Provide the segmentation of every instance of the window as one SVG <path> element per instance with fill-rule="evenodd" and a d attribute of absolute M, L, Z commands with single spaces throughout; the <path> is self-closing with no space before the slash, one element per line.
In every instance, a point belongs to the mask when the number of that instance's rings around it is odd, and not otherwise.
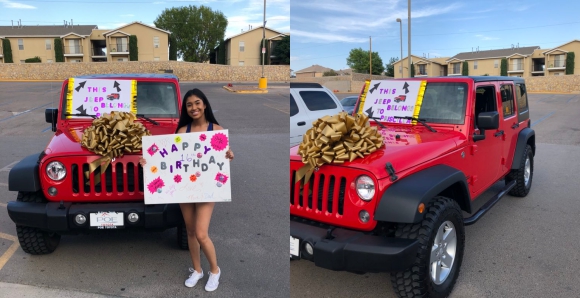
<path fill-rule="evenodd" d="M 52 49 L 51 44 L 51 40 L 49 39 L 45 39 L 45 46 L 46 50 L 50 50 Z"/>
<path fill-rule="evenodd" d="M 24 50 L 23 39 L 18 39 L 18 44 L 19 50 Z"/>
<path fill-rule="evenodd" d="M 501 97 L 502 101 L 502 107 L 503 117 L 506 118 L 511 116 L 514 115 L 514 96 L 513 92 L 512 85 L 502 85 L 500 88 Z"/>
<path fill-rule="evenodd" d="M 128 58 L 118 58 L 117 61 L 122 62 L 128 61 Z"/>
<path fill-rule="evenodd" d="M 518 122 L 521 122 L 525 120 L 529 119 L 529 111 L 526 88 L 524 84 L 516 84 L 515 88 L 516 92 L 516 98 L 518 110 Z"/>
<path fill-rule="evenodd" d="M 290 115 L 291 117 L 299 113 L 299 109 L 292 95 L 290 95 Z"/>
<path fill-rule="evenodd" d="M 137 85 L 137 114 L 153 115 L 155 117 L 164 117 L 168 118 L 178 116 L 177 103 L 178 99 L 176 86 L 172 83 L 154 82 L 139 82 Z"/>
<path fill-rule="evenodd" d="M 513 59 L 513 69 L 511 70 L 519 71 L 523 70 L 523 65 L 522 60 L 524 59 L 519 58 L 517 59 Z"/>
<path fill-rule="evenodd" d="M 421 107 L 419 114 L 419 118 L 426 119 L 427 122 L 435 123 L 458 124 L 464 124 L 465 110 L 467 98 L 467 83 L 427 83 Z"/>
<path fill-rule="evenodd" d="M 474 69 L 477 69 L 478 65 L 478 61 L 474 61 L 474 65 L 473 63 L 474 67 Z"/>
<path fill-rule="evenodd" d="M 244 66 L 244 61 L 239 61 L 239 65 L 238 63 L 239 66 Z"/>
<path fill-rule="evenodd" d="M 564 55 L 562 54 L 560 55 L 555 55 L 554 66 L 555 67 L 565 67 L 564 60 Z"/>
<path fill-rule="evenodd" d="M 153 39 L 154 47 L 155 48 L 159 48 L 159 37 L 155 36 Z"/>
<path fill-rule="evenodd" d="M 20 60 L 20 63 L 25 63 L 25 60 Z"/>
<path fill-rule="evenodd" d="M 494 61 L 494 68 L 498 68 L 499 60 L 497 59 L 495 60 Z"/>
<path fill-rule="evenodd" d="M 68 51 L 69 52 L 65 51 L 65 54 L 82 54 L 82 50 L 80 42 L 80 39 L 69 39 L 68 42 L 69 46 L 68 47 Z"/>
<path fill-rule="evenodd" d="M 300 94 L 308 110 L 313 111 L 332 109 L 338 108 L 333 99 L 325 92 L 321 91 L 299 91 Z"/>
<path fill-rule="evenodd" d="M 460 63 L 453 63 L 452 66 L 453 68 L 453 72 L 451 73 L 455 74 L 459 74 L 460 72 Z"/>
<path fill-rule="evenodd" d="M 244 41 L 240 41 L 239 44 L 239 52 L 244 52 L 245 46 Z"/>
<path fill-rule="evenodd" d="M 496 92 L 494 86 L 478 86 L 476 90 L 476 97 L 474 118 L 474 124 L 477 129 L 477 121 L 478 117 L 481 112 L 490 112 L 497 111 L 496 104 Z"/>
<path fill-rule="evenodd" d="M 69 61 L 72 63 L 76 63 L 83 62 L 79 59 L 73 59 Z"/>
<path fill-rule="evenodd" d="M 418 75 L 427 75 L 426 70 L 426 65 L 418 65 L 419 69 L 418 71 Z"/>
<path fill-rule="evenodd" d="M 158 57 L 154 57 L 154 61 L 160 61 L 160 58 Z"/>

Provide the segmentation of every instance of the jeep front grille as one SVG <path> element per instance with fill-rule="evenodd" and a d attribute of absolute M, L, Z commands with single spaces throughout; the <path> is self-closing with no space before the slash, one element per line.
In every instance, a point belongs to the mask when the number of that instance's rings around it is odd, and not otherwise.
<path fill-rule="evenodd" d="M 140 164 L 131 162 L 125 163 L 117 161 L 108 166 L 104 173 L 100 173 L 100 166 L 87 178 L 84 173 L 89 170 L 89 163 L 71 165 L 72 177 L 72 192 L 76 194 L 103 193 L 101 192 L 112 193 L 133 193 L 137 191 L 143 192 L 143 169 Z"/>
<path fill-rule="evenodd" d="M 296 183 L 295 178 L 296 171 L 291 171 L 292 179 L 290 201 L 291 205 L 305 207 L 306 211 L 314 213 L 317 211 L 325 213 L 343 215 L 346 183 L 346 178 L 339 176 L 327 174 L 319 174 L 315 171 L 306 184 Z"/>

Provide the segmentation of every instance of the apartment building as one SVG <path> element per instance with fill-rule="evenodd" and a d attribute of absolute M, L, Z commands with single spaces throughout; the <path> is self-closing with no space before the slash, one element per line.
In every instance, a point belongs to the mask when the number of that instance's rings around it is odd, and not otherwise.
<path fill-rule="evenodd" d="M 264 33 L 263 26 L 261 26 L 254 28 L 248 28 L 248 30 L 227 38 L 224 42 L 226 50 L 226 65 L 237 65 L 241 66 L 246 65 L 262 65 L 262 56 L 261 51 L 262 45 L 262 41 Z M 286 36 L 291 34 L 281 32 L 265 27 L 266 46 L 268 50 L 268 55 L 263 57 L 267 60 L 265 65 L 273 65 L 280 64 L 279 60 L 276 56 L 272 55 L 272 51 L 275 47 L 277 42 Z M 213 55 L 217 55 L 217 47 Z"/>
<path fill-rule="evenodd" d="M 422 57 L 411 55 L 411 59 L 415 70 L 415 77 L 427 76 L 431 77 L 440 76 L 460 76 L 463 72 L 464 62 L 467 62 L 468 72 L 469 75 L 478 76 L 484 75 L 497 76 L 501 75 L 501 61 L 504 57 L 508 63 L 507 75 L 523 77 L 532 76 L 565 75 L 566 59 L 568 53 L 580 53 L 580 40 L 573 40 L 566 43 L 550 49 L 542 49 L 538 46 L 523 47 L 515 46 L 503 49 L 481 51 L 477 50 L 459 53 L 451 57 L 431 58 Z M 395 78 L 409 77 L 407 57 L 395 63 Z M 574 65 L 574 74 L 580 74 L 580 60 Z"/>
<path fill-rule="evenodd" d="M 106 62 L 129 61 L 129 37 L 134 34 L 137 38 L 138 61 L 167 61 L 169 53 L 169 36 L 170 32 L 138 22 L 134 22 L 111 30 L 98 29 L 97 25 L 71 25 L 49 26 L 0 26 L 0 39 L 9 39 L 14 63 L 23 63 L 26 59 L 38 56 L 43 63 L 49 63 L 56 62 L 54 43 L 54 39 L 62 39 L 64 62 Z M 4 49 L 0 48 L 0 63 L 5 63 Z"/>

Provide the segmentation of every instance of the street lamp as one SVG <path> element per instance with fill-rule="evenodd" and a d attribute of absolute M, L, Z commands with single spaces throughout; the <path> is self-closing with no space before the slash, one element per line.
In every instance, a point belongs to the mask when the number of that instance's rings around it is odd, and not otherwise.
<path fill-rule="evenodd" d="M 261 89 L 266 89 L 267 87 L 267 79 L 266 79 L 264 74 L 265 56 L 265 52 L 266 42 L 265 37 L 266 17 L 266 0 L 264 0 L 264 4 L 263 23 L 263 32 L 262 53 L 262 76 L 259 80 L 259 86 L 257 86 Z"/>
<path fill-rule="evenodd" d="M 402 20 L 399 18 L 397 18 L 396 21 L 400 23 L 400 43 L 401 53 L 400 57 L 401 63 L 401 70 L 402 70 L 403 49 L 402 40 Z M 401 76 L 403 75 L 401 71 Z"/>

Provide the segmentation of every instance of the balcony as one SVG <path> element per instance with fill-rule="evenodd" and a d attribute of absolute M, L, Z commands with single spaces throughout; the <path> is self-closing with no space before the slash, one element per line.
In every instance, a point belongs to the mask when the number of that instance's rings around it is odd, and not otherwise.
<path fill-rule="evenodd" d="M 129 49 L 128 44 L 122 44 L 112 43 L 114 44 L 109 44 L 109 48 L 111 56 L 112 55 L 128 55 L 129 53 Z"/>
<path fill-rule="evenodd" d="M 67 57 L 82 57 L 83 55 L 83 49 L 82 45 L 74 45 L 72 46 L 63 46 L 64 48 L 64 56 Z"/>
<path fill-rule="evenodd" d="M 428 76 L 427 71 L 425 70 L 417 70 L 415 76 L 416 77 L 424 77 Z"/>
<path fill-rule="evenodd" d="M 565 68 L 565 59 L 556 59 L 554 60 L 549 60 L 548 65 L 548 70 L 564 70 Z"/>
<path fill-rule="evenodd" d="M 523 64 L 519 63 L 510 63 L 508 69 L 508 73 L 522 73 L 524 72 L 524 68 Z"/>
<path fill-rule="evenodd" d="M 106 53 L 105 48 L 92 48 L 92 57 L 106 57 Z"/>
<path fill-rule="evenodd" d="M 532 72 L 544 72 L 545 69 L 545 65 L 543 64 L 533 64 L 532 67 Z"/>

